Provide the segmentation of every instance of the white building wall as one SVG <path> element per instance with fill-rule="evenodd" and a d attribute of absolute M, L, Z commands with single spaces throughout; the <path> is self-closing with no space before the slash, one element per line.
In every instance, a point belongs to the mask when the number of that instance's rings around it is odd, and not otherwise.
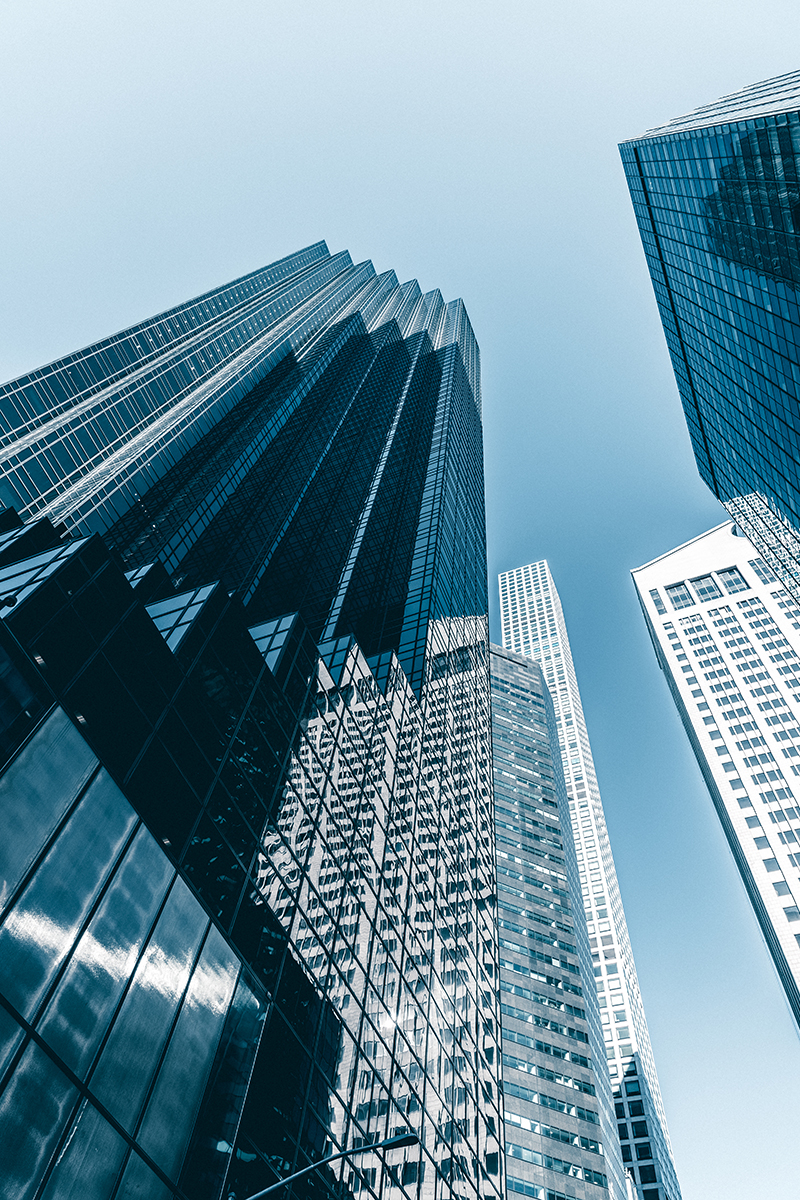
<path fill-rule="evenodd" d="M 800 608 L 733 523 L 727 522 L 632 572 L 658 658 L 691 741 L 741 875 L 796 1020 L 800 1023 L 800 657 Z"/>

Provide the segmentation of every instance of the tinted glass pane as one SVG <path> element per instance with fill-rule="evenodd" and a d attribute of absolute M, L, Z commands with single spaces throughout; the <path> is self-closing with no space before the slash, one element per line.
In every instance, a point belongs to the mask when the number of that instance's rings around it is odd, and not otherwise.
<path fill-rule="evenodd" d="M 9 1060 L 21 1041 L 23 1034 L 22 1030 L 17 1021 L 12 1018 L 3 1007 L 0 1007 L 0 1077 Z"/>
<path fill-rule="evenodd" d="M 0 980 L 6 995 L 25 1016 L 31 1015 L 58 967 L 70 950 L 75 937 L 136 819 L 132 809 L 108 775 L 102 771 L 94 781 L 16 904 L 7 915 L 0 933 Z"/>
<path fill-rule="evenodd" d="M 67 1137 L 66 1147 L 59 1157 L 40 1200 L 106 1200 L 112 1193 L 128 1145 L 91 1105 L 84 1103 Z"/>
<path fill-rule="evenodd" d="M 132 1129 L 156 1067 L 172 1021 L 185 989 L 194 957 L 207 924 L 207 918 L 185 884 L 178 878 L 173 888 L 120 1011 L 90 1084 L 99 1098 L 126 1128 Z"/>
<path fill-rule="evenodd" d="M 3 1200 L 26 1200 L 34 1194 L 77 1098 L 75 1090 L 47 1056 L 32 1043 L 25 1051 L 0 1100 L 0 1146 L 2 1150 Z"/>
<path fill-rule="evenodd" d="M 132 1152 L 122 1180 L 114 1200 L 172 1200 L 173 1194 L 171 1190 L 164 1185 L 137 1154 Z"/>
<path fill-rule="evenodd" d="M 244 977 L 240 977 L 218 1049 L 210 1084 L 204 1097 L 180 1180 L 181 1187 L 188 1195 L 214 1195 L 221 1186 L 236 1133 L 242 1097 L 245 1093 L 263 1024 L 264 1007 Z"/>
<path fill-rule="evenodd" d="M 56 710 L 8 769 L 0 781 L 0 824 L 4 832 L 0 842 L 0 911 L 5 907 L 12 891 L 96 766 L 96 759 L 62 710 Z"/>
<path fill-rule="evenodd" d="M 122 861 L 97 912 L 80 940 L 40 1024 L 40 1032 L 77 1074 L 84 1075 L 105 1033 L 107 1024 L 135 966 L 142 944 L 148 935 L 157 910 L 174 872 L 166 857 L 148 831 L 142 826 Z"/>
<path fill-rule="evenodd" d="M 239 964 L 216 928 L 212 927 L 188 987 L 185 1000 L 144 1119 L 138 1140 L 153 1160 L 173 1179 L 177 1176 L 203 1094 L 239 971 Z"/>

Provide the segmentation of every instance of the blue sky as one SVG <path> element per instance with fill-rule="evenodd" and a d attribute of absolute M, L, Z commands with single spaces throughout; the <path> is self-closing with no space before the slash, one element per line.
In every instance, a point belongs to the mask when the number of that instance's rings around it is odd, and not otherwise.
<path fill-rule="evenodd" d="M 466 301 L 482 349 L 491 589 L 495 602 L 497 571 L 547 556 L 564 603 L 685 1200 L 796 1197 L 795 1149 L 800 1111 L 800 1043 L 644 630 L 627 572 L 725 517 L 696 474 L 616 148 L 617 141 L 751 82 L 796 68 L 800 10 L 790 0 L 674 0 L 670 3 L 516 0 L 371 3 L 141 0 L 135 5 L 7 0 L 1 7 L 0 134 L 3 148 L 0 373 L 6 379 L 318 239 Z"/>

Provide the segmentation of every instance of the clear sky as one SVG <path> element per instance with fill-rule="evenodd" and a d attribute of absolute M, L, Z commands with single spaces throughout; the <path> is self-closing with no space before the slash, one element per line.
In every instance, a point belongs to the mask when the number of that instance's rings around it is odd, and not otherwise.
<path fill-rule="evenodd" d="M 497 571 L 548 557 L 564 603 L 685 1200 L 797 1200 L 800 1044 L 646 634 L 627 572 L 725 518 L 696 473 L 616 148 L 617 142 L 718 96 L 800 66 L 798 0 L 594 0 L 394 1 L 142 0 L 127 5 L 87 0 L 5 0 L 0 4 L 1 276 L 0 377 L 9 378 L 318 239 L 466 302 L 482 350 L 491 591 L 495 608 Z"/>

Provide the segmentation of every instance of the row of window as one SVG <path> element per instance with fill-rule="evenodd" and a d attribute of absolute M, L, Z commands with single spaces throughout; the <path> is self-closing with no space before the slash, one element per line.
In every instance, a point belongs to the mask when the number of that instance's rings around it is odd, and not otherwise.
<path fill-rule="evenodd" d="M 724 591 L 730 594 L 746 590 L 750 587 L 737 567 L 730 567 L 716 572 L 666 586 L 664 589 L 674 609 L 678 610 L 693 606 L 697 601 L 706 602 L 722 598 Z M 659 615 L 666 615 L 667 609 L 658 589 L 654 588 L 649 591 L 655 607 Z M 750 564 L 755 570 L 755 562 Z"/>

